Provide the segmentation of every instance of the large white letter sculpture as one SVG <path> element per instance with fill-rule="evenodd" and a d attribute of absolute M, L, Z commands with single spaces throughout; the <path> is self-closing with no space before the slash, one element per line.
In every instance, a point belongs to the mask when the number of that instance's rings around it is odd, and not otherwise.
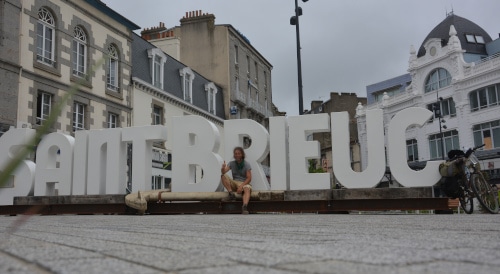
<path fill-rule="evenodd" d="M 212 192 L 216 190 L 220 182 L 220 171 L 223 161 L 219 154 L 217 154 L 220 144 L 220 135 L 216 126 L 211 122 L 199 116 L 189 115 L 191 116 L 173 117 L 172 168 L 172 182 L 171 186 L 172 192 Z M 196 166 L 201 167 L 203 174 L 200 182 L 196 182 Z"/>
<path fill-rule="evenodd" d="M 126 142 L 132 142 L 133 149 L 132 156 L 132 164 L 133 168 L 132 177 L 132 192 L 143 190 L 151 190 L 151 181 L 152 171 L 151 167 L 152 163 L 152 145 L 154 141 L 165 141 L 167 138 L 167 131 L 166 127 L 159 125 L 151 125 L 153 126 L 148 126 L 125 128 L 122 129 L 122 140 Z"/>
<path fill-rule="evenodd" d="M 288 145 L 288 139 L 287 130 L 286 117 L 269 117 L 270 137 L 270 161 L 272 182 L 271 187 L 272 190 L 290 190 L 289 173 Z"/>
<path fill-rule="evenodd" d="M 308 173 L 308 159 L 321 158 L 319 141 L 307 141 L 306 139 L 307 135 L 317 132 L 324 132 L 330 130 L 329 115 L 325 113 L 323 114 L 305 115 L 301 116 L 289 117 L 289 135 L 290 181 L 290 189 L 296 190 L 311 189 L 330 189 L 330 173 Z"/>
<path fill-rule="evenodd" d="M 403 110 L 397 113 L 392 119 L 389 126 L 388 138 L 389 148 L 389 164 L 392 174 L 398 182 L 407 187 L 428 186 L 432 186 L 439 181 L 440 177 L 439 170 L 439 165 L 442 161 L 427 161 L 426 166 L 423 170 L 417 171 L 410 169 L 407 163 L 406 141 L 405 134 L 407 127 L 414 125 L 422 126 L 431 117 L 433 113 L 427 109 L 412 107 Z"/>
<path fill-rule="evenodd" d="M 126 143 L 121 141 L 121 129 L 117 128 L 116 129 L 94 130 L 89 131 L 88 140 L 88 164 L 87 187 L 87 194 L 122 194 L 126 192 L 126 154 Z"/>
<path fill-rule="evenodd" d="M 79 130 L 75 132 L 75 143 L 73 149 L 73 163 L 74 167 L 78 167 L 73 169 L 73 174 L 72 195 L 87 195 L 87 173 L 88 145 L 88 136 L 89 134 L 87 130 Z"/>
<path fill-rule="evenodd" d="M 251 165 L 252 171 L 252 188 L 256 190 L 269 190 L 270 187 L 265 174 L 262 168 L 261 163 L 269 153 L 269 135 L 266 129 L 261 124 L 249 119 L 241 119 L 237 120 L 227 120 L 224 122 L 225 136 L 225 158 L 228 163 L 233 157 L 233 149 L 238 146 L 243 147 L 243 141 L 244 137 L 249 137 L 251 141 L 251 145 L 245 149 L 246 161 Z"/>
<path fill-rule="evenodd" d="M 8 186 L 4 188 L 0 188 L 0 205 L 13 205 L 13 198 L 17 196 L 28 196 L 33 189 L 35 174 L 35 164 L 31 161 L 27 160 L 23 160 L 13 174 L 13 183 L 12 188 Z M 32 140 L 36 133 L 36 131 L 32 129 L 16 129 L 12 128 L 5 132 L 0 139 L 0 171 L 2 173 L 8 162 L 15 158 L 17 153 L 19 153 L 19 148 L 28 144 L 30 140 Z"/>
<path fill-rule="evenodd" d="M 34 196 L 71 195 L 73 163 L 73 154 L 74 138 L 64 134 L 55 132 L 47 135 L 43 139 L 39 144 L 36 153 L 37 159 L 37 163 Z M 59 167 L 56 166 L 58 162 Z"/>
<path fill-rule="evenodd" d="M 373 187 L 379 183 L 385 172 L 385 160 L 383 122 L 382 110 L 371 110 L 366 113 L 367 120 L 366 121 L 368 141 L 367 143 L 368 151 L 368 164 L 366 170 L 359 172 L 353 171 L 351 167 L 349 145 L 350 142 L 349 137 L 348 112 L 337 112 L 331 113 L 332 127 L 332 162 L 334 174 L 341 184 L 348 188 L 368 188 Z"/>

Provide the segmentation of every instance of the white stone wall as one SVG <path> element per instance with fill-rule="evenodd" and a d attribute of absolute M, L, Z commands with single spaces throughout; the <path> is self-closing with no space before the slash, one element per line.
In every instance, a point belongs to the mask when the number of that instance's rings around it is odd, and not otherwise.
<path fill-rule="evenodd" d="M 472 63 L 465 63 L 463 59 L 463 52 L 459 44 L 450 44 L 444 47 L 440 47 L 440 40 L 431 39 L 424 45 L 428 48 L 434 47 L 438 49 L 433 57 L 428 53 L 417 59 L 414 51 L 410 54 L 409 71 L 412 77 L 412 82 L 406 93 L 397 95 L 365 107 L 358 113 L 358 128 L 362 158 L 362 169 L 367 168 L 367 153 L 366 144 L 367 138 L 365 128 L 366 119 L 364 111 L 379 108 L 384 109 L 384 119 L 386 128 L 393 115 L 401 110 L 411 106 L 427 108 L 427 105 L 437 102 L 437 97 L 453 98 L 456 106 L 456 116 L 452 117 L 448 116 L 443 117 L 447 128 L 442 131 L 458 130 L 460 147 L 465 148 L 474 146 L 472 127 L 475 125 L 500 119 L 500 106 L 493 106 L 471 113 L 469 101 L 469 93 L 480 88 L 495 84 L 500 82 L 500 58 L 493 59 L 476 66 Z M 429 135 L 439 134 L 439 123 L 437 118 L 420 128 L 416 127 L 409 128 L 406 133 L 406 139 L 416 139 L 418 144 L 419 161 L 425 161 L 430 160 Z M 425 81 L 430 72 L 437 68 L 445 68 L 452 75 L 452 84 L 446 87 L 426 93 L 424 91 Z M 496 167 L 500 166 L 500 161 L 496 159 L 490 161 L 499 162 Z M 387 145 L 387 134 L 385 137 Z"/>

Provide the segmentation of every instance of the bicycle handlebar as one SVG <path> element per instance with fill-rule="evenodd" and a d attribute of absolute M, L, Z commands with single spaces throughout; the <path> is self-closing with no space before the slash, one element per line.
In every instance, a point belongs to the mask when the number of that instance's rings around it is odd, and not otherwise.
<path fill-rule="evenodd" d="M 485 144 L 481 144 L 483 145 L 479 145 L 473 148 L 472 150 L 474 150 L 474 151 L 485 146 Z"/>
<path fill-rule="evenodd" d="M 473 148 L 471 148 L 468 150 L 467 151 L 465 154 L 466 157 L 468 157 L 474 152 L 478 149 L 483 147 L 486 145 L 484 144 L 480 145 L 479 145 Z"/>

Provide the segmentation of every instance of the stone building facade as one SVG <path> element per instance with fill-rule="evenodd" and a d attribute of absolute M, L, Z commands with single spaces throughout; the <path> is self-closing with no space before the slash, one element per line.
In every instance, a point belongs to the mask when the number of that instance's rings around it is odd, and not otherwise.
<path fill-rule="evenodd" d="M 169 29 L 161 22 L 158 27 L 144 29 L 141 33 L 142 37 L 160 48 L 172 56 L 177 56 L 180 61 L 213 81 L 222 88 L 224 96 L 225 114 L 226 119 L 235 119 L 246 118 L 254 120 L 268 128 L 268 117 L 273 116 L 272 94 L 271 71 L 273 67 L 251 44 L 248 39 L 231 25 L 227 24 L 219 25 L 215 24 L 215 16 L 197 11 L 188 12 L 180 21 L 180 25 Z"/>
<path fill-rule="evenodd" d="M 47 119 L 49 114 L 70 90 L 74 90 L 74 94 L 64 104 L 56 122 L 49 130 L 72 134 L 81 129 L 94 129 L 127 126 L 131 124 L 130 84 L 131 68 L 131 33 L 139 27 L 97 0 L 75 0 L 71 1 L 51 0 L 7 0 L 0 3 L 0 81 L 0 128 L 4 129 L 11 126 L 37 129 Z"/>

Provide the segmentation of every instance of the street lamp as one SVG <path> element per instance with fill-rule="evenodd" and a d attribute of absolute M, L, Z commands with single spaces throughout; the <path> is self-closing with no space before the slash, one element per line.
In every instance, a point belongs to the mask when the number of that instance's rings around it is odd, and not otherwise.
<path fill-rule="evenodd" d="M 298 85 L 299 107 L 299 115 L 302 115 L 304 113 L 303 102 L 302 81 L 301 62 L 300 43 L 299 22 L 299 18 L 302 14 L 302 8 L 298 6 L 298 0 L 295 0 L 295 15 L 290 18 L 290 25 L 295 25 L 296 27 L 296 33 L 297 53 L 298 75 Z M 302 2 L 306 2 L 309 0 L 302 0 Z"/>
<path fill-rule="evenodd" d="M 437 92 L 436 93 L 437 97 L 437 101 L 434 105 L 434 109 L 436 118 L 438 118 L 439 126 L 440 138 L 441 146 L 442 160 L 445 160 L 444 150 L 444 146 L 443 135 L 442 129 L 447 129 L 447 126 L 441 124 L 447 122 L 442 118 L 441 114 L 442 114 L 441 108 L 443 99 L 441 96 L 440 98 Z"/>

